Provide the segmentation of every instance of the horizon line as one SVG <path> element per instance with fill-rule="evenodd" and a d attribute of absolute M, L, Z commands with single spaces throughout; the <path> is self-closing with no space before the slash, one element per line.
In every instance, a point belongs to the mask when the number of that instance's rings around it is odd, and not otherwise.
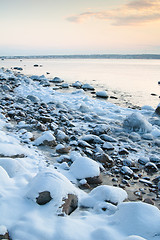
<path fill-rule="evenodd" d="M 0 56 L 0 58 L 1 60 L 6 59 L 18 59 L 22 58 L 23 59 L 28 58 L 32 59 L 37 58 L 82 58 L 82 57 L 87 59 L 88 58 L 105 58 L 103 59 L 112 58 L 132 58 L 139 59 L 137 58 L 147 59 L 151 58 L 152 59 L 160 59 L 160 54 L 151 53 L 137 54 L 119 54 L 113 53 L 115 54 L 48 54 L 24 55 L 4 55 Z"/>

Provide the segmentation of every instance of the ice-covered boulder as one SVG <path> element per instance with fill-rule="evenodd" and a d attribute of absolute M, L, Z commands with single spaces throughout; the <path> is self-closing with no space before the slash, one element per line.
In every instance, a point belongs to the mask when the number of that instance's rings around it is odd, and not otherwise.
<path fill-rule="evenodd" d="M 145 118 L 142 114 L 138 113 L 132 113 L 132 114 L 126 117 L 123 124 L 123 127 L 127 129 L 128 130 L 136 132 L 148 133 L 152 131 L 152 126 Z"/>

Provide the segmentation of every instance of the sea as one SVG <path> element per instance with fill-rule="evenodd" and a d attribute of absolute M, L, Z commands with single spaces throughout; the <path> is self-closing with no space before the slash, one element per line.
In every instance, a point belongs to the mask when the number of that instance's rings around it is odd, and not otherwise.
<path fill-rule="evenodd" d="M 48 57 L 47 56 L 39 57 L 34 57 L 25 57 L 3 58 L 0 59 L 0 66 L 9 69 L 14 69 L 14 67 L 20 67 L 24 69 L 20 73 L 30 76 L 33 75 L 44 75 L 48 78 L 51 79 L 55 77 L 59 77 L 64 80 L 64 82 L 71 84 L 77 81 L 84 83 L 88 83 L 95 87 L 95 91 L 108 91 L 109 98 L 104 101 L 109 101 L 121 106 L 136 108 L 148 105 L 156 108 L 160 101 L 160 84 L 157 83 L 160 82 L 160 59 L 152 59 L 148 58 L 144 59 L 132 58 L 112 58 L 86 57 Z M 94 92 L 87 92 L 91 97 L 95 97 Z M 62 91 L 73 91 L 73 88 L 70 88 Z"/>

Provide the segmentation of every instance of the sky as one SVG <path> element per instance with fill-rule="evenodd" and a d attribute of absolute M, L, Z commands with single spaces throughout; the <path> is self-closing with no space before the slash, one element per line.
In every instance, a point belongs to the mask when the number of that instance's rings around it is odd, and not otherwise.
<path fill-rule="evenodd" d="M 17 55 L 37 55 L 60 54 L 142 54 L 149 53 L 160 54 L 160 0 L 0 0 L 0 56 Z"/>

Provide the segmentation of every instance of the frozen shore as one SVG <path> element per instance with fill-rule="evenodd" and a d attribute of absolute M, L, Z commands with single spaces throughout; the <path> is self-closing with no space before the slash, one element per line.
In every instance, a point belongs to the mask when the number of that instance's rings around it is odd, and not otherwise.
<path fill-rule="evenodd" d="M 145 105 L 141 110 L 119 107 L 109 102 L 93 99 L 86 95 L 83 89 L 76 89 L 76 82 L 72 93 L 62 93 L 53 90 L 50 84 L 56 80 L 39 77 L 28 77 L 9 70 L 0 69 L 1 86 L 0 95 L 0 200 L 0 239 L 26 240 L 30 239 L 34 240 L 45 239 L 79 240 L 83 238 L 87 240 L 160 240 L 159 224 L 160 220 L 160 177 L 159 173 L 160 165 L 160 118 L 153 108 Z M 100 96 L 108 96 L 102 91 Z"/>

